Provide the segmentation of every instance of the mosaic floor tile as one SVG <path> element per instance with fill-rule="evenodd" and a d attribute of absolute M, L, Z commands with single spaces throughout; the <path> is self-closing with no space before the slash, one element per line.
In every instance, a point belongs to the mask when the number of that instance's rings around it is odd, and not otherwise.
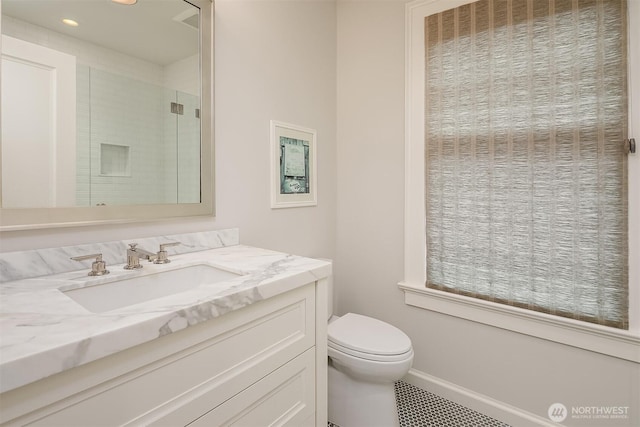
<path fill-rule="evenodd" d="M 396 398 L 400 427 L 434 427 L 438 426 L 445 427 L 509 427 L 508 425 L 478 412 L 399 380 L 395 385 Z M 327 427 L 341 427 L 329 422 Z"/>

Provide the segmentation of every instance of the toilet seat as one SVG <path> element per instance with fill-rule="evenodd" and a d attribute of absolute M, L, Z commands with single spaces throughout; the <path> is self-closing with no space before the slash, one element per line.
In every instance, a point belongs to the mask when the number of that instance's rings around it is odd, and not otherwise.
<path fill-rule="evenodd" d="M 369 317 L 352 313 L 348 313 L 328 325 L 328 346 L 333 349 L 352 356 L 367 360 L 386 362 L 402 361 L 413 357 L 412 345 L 408 336 L 397 328 L 385 322 Z"/>

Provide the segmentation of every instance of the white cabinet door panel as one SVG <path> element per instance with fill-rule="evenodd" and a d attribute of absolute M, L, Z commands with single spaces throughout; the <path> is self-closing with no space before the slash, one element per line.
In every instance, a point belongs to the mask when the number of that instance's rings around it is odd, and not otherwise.
<path fill-rule="evenodd" d="M 310 349 L 290 362 L 248 388 L 241 393 L 190 424 L 189 427 L 234 426 L 244 426 L 248 427 L 263 426 L 294 426 L 313 425 L 314 420 L 312 416 L 315 412 L 315 358 L 314 349 Z"/>

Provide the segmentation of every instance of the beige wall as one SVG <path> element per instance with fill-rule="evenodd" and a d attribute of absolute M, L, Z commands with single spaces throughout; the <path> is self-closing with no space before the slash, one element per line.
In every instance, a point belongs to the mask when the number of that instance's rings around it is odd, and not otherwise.
<path fill-rule="evenodd" d="M 358 312 L 378 317 L 403 329 L 412 339 L 416 352 L 414 367 L 425 373 L 546 418 L 548 406 L 559 401 L 566 406 L 631 406 L 636 425 L 640 417 L 640 366 L 634 363 L 404 305 L 402 293 L 395 284 L 403 279 L 404 122 L 404 1 L 338 1 L 338 154 L 338 183 L 336 273 L 336 288 L 339 313 Z M 602 425 L 602 421 L 578 421 L 573 425 Z M 610 425 L 630 425 L 631 420 Z"/>
<path fill-rule="evenodd" d="M 213 229 L 240 227 L 242 243 L 309 256 L 333 258 L 335 242 L 336 159 L 335 118 L 336 42 L 335 3 L 327 1 L 281 2 L 259 1 L 216 0 L 215 54 L 216 126 L 216 193 L 217 213 L 215 218 L 164 221 L 160 222 L 1 233 L 0 251 L 11 251 Z M 318 207 L 270 210 L 269 163 L 270 159 L 269 123 L 273 119 L 317 129 L 318 191 Z"/>

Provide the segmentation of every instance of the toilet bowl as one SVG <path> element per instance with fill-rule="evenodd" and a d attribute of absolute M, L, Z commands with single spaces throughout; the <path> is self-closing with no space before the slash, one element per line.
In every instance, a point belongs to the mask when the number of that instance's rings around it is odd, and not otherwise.
<path fill-rule="evenodd" d="M 328 354 L 329 358 L 328 377 L 328 420 L 341 427 L 372 427 L 376 426 L 389 427 L 399 425 L 395 398 L 394 383 L 405 375 L 410 369 L 414 355 L 409 337 L 396 327 L 377 319 L 353 313 L 349 313 L 330 322 L 328 328 Z"/>

